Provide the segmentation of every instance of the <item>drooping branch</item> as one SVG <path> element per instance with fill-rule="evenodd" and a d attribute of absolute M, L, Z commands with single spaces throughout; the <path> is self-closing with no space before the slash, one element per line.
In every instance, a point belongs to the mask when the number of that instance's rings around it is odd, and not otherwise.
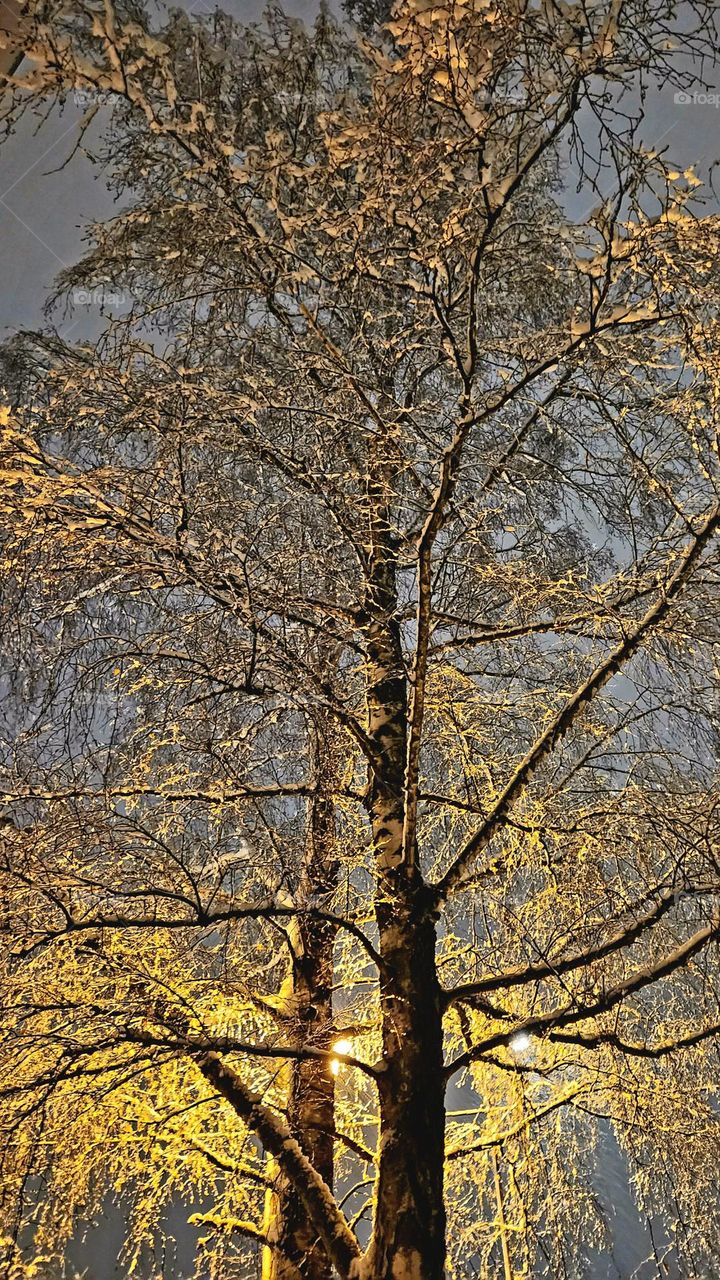
<path fill-rule="evenodd" d="M 473 998 L 486 992 L 524 985 L 547 978 L 560 977 L 579 968 L 584 968 L 616 952 L 632 945 L 649 929 L 659 922 L 684 896 L 709 894 L 717 891 L 717 886 L 702 886 L 695 889 L 667 889 L 651 909 L 631 923 L 628 927 L 617 931 L 598 945 L 571 955 L 511 969 L 499 974 L 491 974 L 477 981 L 459 985 L 445 993 L 446 1008 L 458 1002 L 472 1002 Z"/>
<path fill-rule="evenodd" d="M 519 1122 L 501 1133 L 474 1142 L 469 1145 L 457 1144 L 446 1149 L 446 1160 L 451 1161 L 485 1150 L 499 1146 L 522 1133 L 539 1120 L 571 1102 L 575 1098 L 587 1090 L 587 1085 L 578 1085 L 561 1094 L 536 1110 L 524 1115 Z"/>
<path fill-rule="evenodd" d="M 109 527 L 132 544 L 146 549 L 153 556 L 153 570 L 168 573 L 171 579 L 179 576 L 252 629 L 291 671 L 293 679 L 327 710 L 349 733 L 374 769 L 382 768 L 382 759 L 360 721 L 336 695 L 327 680 L 321 678 L 306 659 L 292 648 L 282 634 L 256 617 L 247 598 L 247 588 L 244 579 L 229 570 L 220 571 L 199 553 L 178 545 L 177 540 L 160 532 L 145 514 L 125 508 L 119 500 L 109 498 L 90 477 L 64 459 L 59 460 L 46 453 L 28 436 L 14 431 L 5 446 L 8 462 L 25 473 L 28 482 L 42 490 L 43 480 L 50 480 L 50 488 L 41 500 L 60 523 L 69 522 L 75 530 L 85 527 L 88 533 L 96 534 L 99 528 Z M 57 494 L 53 487 L 59 474 L 63 482 Z"/>
<path fill-rule="evenodd" d="M 311 1221 L 321 1238 L 330 1259 L 343 1280 L 349 1280 L 353 1261 L 360 1256 L 359 1244 L 326 1184 L 306 1157 L 286 1126 L 258 1094 L 249 1089 L 233 1069 L 215 1051 L 196 1057 L 197 1065 L 206 1080 L 223 1096 L 259 1139 L 293 1183 Z"/>
<path fill-rule="evenodd" d="M 699 930 L 672 952 L 654 963 L 648 964 L 605 992 L 603 996 L 586 1006 L 575 1001 L 569 1006 L 558 1007 L 526 1019 L 509 1029 L 493 1033 L 454 1059 L 445 1069 L 448 1077 L 481 1058 L 497 1047 L 508 1045 L 513 1038 L 519 1034 L 542 1036 L 559 1028 L 599 1017 L 613 1009 L 628 997 L 669 975 L 689 963 L 692 958 L 720 936 L 720 921 L 717 917 L 711 924 Z"/>
<path fill-rule="evenodd" d="M 379 953 L 359 926 L 347 918 L 319 908 L 287 906 L 269 900 L 265 902 L 233 906 L 221 910 L 205 911 L 198 909 L 192 916 L 164 917 L 152 914 L 141 916 L 110 914 L 97 914 L 91 917 L 77 919 L 67 915 L 63 925 L 55 929 L 44 929 L 40 938 L 25 949 L 13 953 L 14 960 L 24 960 L 57 939 L 73 934 L 103 930 L 172 930 L 200 928 L 205 930 L 220 924 L 246 919 L 269 919 L 308 916 L 335 926 L 351 934 L 361 945 L 375 965 L 381 970 L 384 963 Z M 148 890 L 143 896 L 153 897 L 153 890 Z"/>
<path fill-rule="evenodd" d="M 642 618 L 596 667 L 589 677 L 581 684 L 532 745 L 493 804 L 481 825 L 470 838 L 435 887 L 438 902 L 444 901 L 452 891 L 460 887 L 476 856 L 485 849 L 535 774 L 539 766 L 577 720 L 579 714 L 612 677 L 616 675 L 637 651 L 647 636 L 664 620 L 674 599 L 686 584 L 699 557 L 720 527 L 720 507 L 714 506 L 700 523 L 692 541 L 686 544 L 657 599 Z M 483 876 L 495 874 L 503 862 L 502 856 L 482 871 Z"/>
<path fill-rule="evenodd" d="M 122 1033 L 129 1042 L 142 1044 L 148 1047 L 165 1048 L 172 1046 L 182 1050 L 207 1051 L 226 1054 L 232 1053 L 247 1057 L 283 1061 L 329 1063 L 331 1055 L 328 1050 L 307 1045 L 301 1046 L 294 1044 L 247 1042 L 231 1034 L 225 1035 L 204 1034 L 196 1037 L 184 1031 L 179 1039 L 171 1030 L 170 1038 L 125 1026 Z M 371 1079 L 377 1081 L 380 1071 L 352 1054 L 339 1052 L 334 1055 L 350 1068 L 355 1068 Z"/>
<path fill-rule="evenodd" d="M 618 629 L 622 627 L 622 621 L 618 619 L 617 608 L 645 597 L 653 592 L 655 584 L 651 583 L 606 602 L 599 601 L 595 609 L 579 611 L 566 616 L 502 625 L 473 623 L 474 629 L 467 634 L 440 641 L 430 647 L 429 653 L 432 657 L 443 653 L 537 635 L 566 634 L 597 637 L 599 623 Z M 454 625 L 470 625 L 459 619 L 453 619 Z"/>
<path fill-rule="evenodd" d="M 550 1031 L 547 1039 L 560 1043 L 575 1045 L 588 1049 L 594 1049 L 604 1045 L 608 1045 L 631 1057 L 659 1059 L 688 1048 L 693 1047 L 715 1037 L 720 1037 L 720 1021 L 696 1030 L 670 1039 L 648 1043 L 630 1042 L 611 1030 L 589 1035 Z"/>
<path fill-rule="evenodd" d="M 237 1234 L 260 1243 L 265 1247 L 272 1248 L 276 1247 L 274 1242 L 254 1223 L 248 1220 L 239 1219 L 231 1215 L 227 1216 L 210 1211 L 203 1213 L 194 1213 L 187 1219 L 191 1226 L 209 1227 L 223 1234 Z"/>
<path fill-rule="evenodd" d="M 117 799 L 156 798 L 166 801 L 203 803 L 212 806 L 220 806 L 248 799 L 261 799 L 297 796 L 304 797 L 312 794 L 313 788 L 308 782 L 288 783 L 283 784 L 249 785 L 238 788 L 209 790 L 190 788 L 181 790 L 174 788 L 167 790 L 159 786 L 155 787 L 137 785 L 100 787 L 90 789 L 77 787 L 49 789 L 31 787 L 18 791 L 0 791 L 0 804 L 18 803 L 29 800 L 39 800 L 45 802 L 56 802 L 69 800 L 110 798 Z"/>

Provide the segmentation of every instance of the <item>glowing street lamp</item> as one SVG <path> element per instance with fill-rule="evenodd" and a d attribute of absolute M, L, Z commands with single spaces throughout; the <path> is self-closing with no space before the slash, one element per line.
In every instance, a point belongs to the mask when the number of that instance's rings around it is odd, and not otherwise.
<path fill-rule="evenodd" d="M 516 1053 L 523 1053 L 531 1046 L 531 1037 L 526 1031 L 520 1031 L 512 1037 L 508 1043 L 511 1050 Z"/>
<path fill-rule="evenodd" d="M 333 1053 L 344 1055 L 348 1055 L 352 1053 L 352 1042 L 347 1039 L 340 1039 L 332 1045 Z M 338 1058 L 332 1058 L 330 1064 L 330 1069 L 333 1075 L 337 1076 L 340 1070 L 341 1062 Z"/>

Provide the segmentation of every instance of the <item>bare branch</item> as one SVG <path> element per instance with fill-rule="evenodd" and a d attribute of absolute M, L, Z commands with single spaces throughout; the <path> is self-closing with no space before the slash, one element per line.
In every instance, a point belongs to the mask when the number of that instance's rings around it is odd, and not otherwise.
<path fill-rule="evenodd" d="M 625 928 L 617 931 L 600 944 L 572 955 L 516 968 L 499 974 L 491 974 L 475 982 L 460 985 L 446 992 L 445 997 L 447 1007 L 459 1001 L 472 1002 L 473 997 L 485 992 L 519 986 L 549 978 L 562 976 L 579 968 L 584 969 L 616 952 L 632 945 L 650 928 L 657 923 L 686 897 L 717 893 L 717 886 L 703 886 L 695 888 L 668 889 L 645 915 L 638 918 Z"/>
<path fill-rule="evenodd" d="M 686 584 L 699 557 L 720 526 L 720 508 L 714 506 L 700 523 L 693 539 L 678 556 L 660 596 L 641 619 L 594 670 L 552 720 L 518 765 L 480 826 L 467 842 L 435 887 L 438 901 L 443 901 L 460 886 L 476 855 L 485 849 L 543 760 L 572 726 L 580 712 L 635 653 L 643 641 L 665 618 L 673 601 Z M 483 876 L 494 875 L 502 864 L 502 857 L 481 871 Z"/>
<path fill-rule="evenodd" d="M 671 974 L 688 963 L 698 953 L 720 936 L 720 924 L 716 922 L 698 931 L 671 953 L 635 972 L 622 982 L 606 991 L 602 997 L 587 1005 L 576 1004 L 553 1009 L 542 1014 L 528 1018 L 509 1029 L 490 1035 L 447 1065 L 446 1072 L 448 1077 L 482 1057 L 496 1047 L 509 1044 L 512 1039 L 520 1033 L 542 1036 L 556 1029 L 598 1017 L 608 1012 L 629 996 Z"/>

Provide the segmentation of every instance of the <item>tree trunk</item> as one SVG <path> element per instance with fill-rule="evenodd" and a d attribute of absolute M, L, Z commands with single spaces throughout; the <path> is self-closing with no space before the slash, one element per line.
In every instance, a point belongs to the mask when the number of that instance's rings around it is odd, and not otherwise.
<path fill-rule="evenodd" d="M 296 1188 L 275 1166 L 273 1173 L 273 1188 L 267 1203 L 265 1231 L 276 1247 L 266 1250 L 262 1280 L 331 1280 L 333 1273 L 326 1252 L 308 1218 Z M 332 1189 L 333 1173 L 334 1082 L 326 1063 L 315 1060 L 293 1063 L 289 1070 L 288 1125 L 305 1153 L 328 1186 Z M 302 929 L 304 952 L 298 967 L 302 970 L 294 985 L 295 1018 L 306 1031 L 306 1041 L 315 1045 L 330 1045 L 332 1038 L 331 984 L 333 939 L 327 925 L 312 921 Z"/>
<path fill-rule="evenodd" d="M 387 968 L 381 996 L 382 1003 L 384 1072 L 380 1080 L 380 1149 L 373 1250 L 367 1273 L 374 1280 L 441 1280 L 444 1273 L 445 1249 L 445 1217 L 443 1187 L 445 1113 L 442 1046 L 441 1000 L 435 961 L 435 923 L 422 885 L 404 886 L 378 906 L 381 952 Z"/>
<path fill-rule="evenodd" d="M 294 1035 L 299 1044 L 329 1049 L 333 1039 L 333 956 L 336 928 L 330 923 L 311 916 L 299 917 L 290 933 L 294 955 L 286 991 Z M 274 1166 L 272 1170 L 273 1186 L 266 1203 L 265 1233 L 275 1246 L 264 1251 L 262 1280 L 331 1280 L 333 1273 L 326 1251 L 309 1221 L 296 1187 Z M 288 1124 L 299 1145 L 330 1189 L 333 1182 L 334 1081 L 327 1063 L 317 1060 L 294 1062 L 288 1069 Z M 297 896 L 300 905 L 306 905 L 324 895 L 331 897 L 337 882 L 334 806 L 332 796 L 332 755 L 320 731 L 315 731 L 313 744 L 315 791 L 310 804 L 305 862 Z"/>
<path fill-rule="evenodd" d="M 372 1248 L 362 1267 L 365 1280 L 442 1280 L 445 1256 L 445 1216 L 443 1194 L 444 1140 L 444 1093 L 441 1006 L 435 954 L 436 939 L 434 910 L 414 856 L 403 862 L 404 796 L 408 733 L 408 685 L 398 617 L 397 560 L 388 496 L 394 486 L 387 469 L 380 467 L 369 493 L 372 541 L 366 609 L 367 613 L 368 686 L 368 731 L 380 763 L 372 770 L 368 799 L 372 826 L 377 879 L 375 908 L 383 966 L 380 985 L 384 1069 L 379 1078 L 380 1122 L 376 1205 Z"/>

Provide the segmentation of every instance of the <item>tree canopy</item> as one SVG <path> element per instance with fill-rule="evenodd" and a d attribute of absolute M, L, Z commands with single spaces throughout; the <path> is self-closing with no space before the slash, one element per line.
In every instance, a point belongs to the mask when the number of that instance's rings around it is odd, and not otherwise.
<path fill-rule="evenodd" d="M 649 1 L 400 0 L 385 26 L 363 9 L 360 33 L 322 9 L 312 32 L 273 7 L 258 26 L 104 0 L 30 3 L 16 40 L 28 57 L 9 81 L 0 114 L 8 136 L 22 116 L 83 94 L 76 141 L 118 193 L 117 215 L 89 229 L 85 256 L 58 280 L 55 317 L 76 293 L 126 296 L 92 340 L 70 341 L 59 323 L 5 345 L 0 453 L 2 673 L 7 714 L 0 744 L 2 1234 L 10 1280 L 56 1276 L 68 1240 L 114 1194 L 129 1219 L 123 1265 L 141 1272 L 169 1205 L 183 1203 L 198 1231 L 199 1276 L 387 1280 L 588 1275 L 606 1229 L 590 1180 L 595 1144 L 609 1131 L 629 1159 L 638 1203 L 654 1224 L 657 1267 L 671 1249 L 688 1276 L 718 1265 L 718 844 L 719 218 L 704 207 L 699 177 L 642 140 L 645 93 L 662 80 L 684 87 L 713 51 L 712 5 Z"/>

